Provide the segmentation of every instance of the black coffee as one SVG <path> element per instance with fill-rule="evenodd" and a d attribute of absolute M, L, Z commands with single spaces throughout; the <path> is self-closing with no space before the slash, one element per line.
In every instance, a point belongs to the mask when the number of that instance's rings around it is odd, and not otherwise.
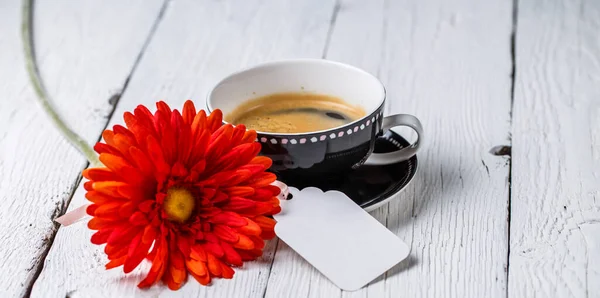
<path fill-rule="evenodd" d="M 234 124 L 243 124 L 249 129 L 265 132 L 284 133 L 301 133 L 324 130 L 341 126 L 361 118 L 367 113 L 360 107 L 353 106 L 338 98 L 332 96 L 309 93 L 278 93 L 250 100 L 237 107 L 233 112 L 225 116 L 225 120 Z"/>

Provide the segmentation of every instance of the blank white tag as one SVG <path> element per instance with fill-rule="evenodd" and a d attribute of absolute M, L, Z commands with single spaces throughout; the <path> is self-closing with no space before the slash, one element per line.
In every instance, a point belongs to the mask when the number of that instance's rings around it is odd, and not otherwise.
<path fill-rule="evenodd" d="M 331 281 L 343 290 L 352 291 L 358 290 L 376 278 L 407 257 L 409 253 L 409 249 L 406 244 L 344 194 L 337 191 L 329 191 L 324 193 L 318 188 L 309 187 L 300 191 L 295 188 L 290 188 L 290 192 L 293 196 L 292 200 L 281 201 L 282 211 L 273 217 L 278 221 L 275 227 L 275 234 Z"/>

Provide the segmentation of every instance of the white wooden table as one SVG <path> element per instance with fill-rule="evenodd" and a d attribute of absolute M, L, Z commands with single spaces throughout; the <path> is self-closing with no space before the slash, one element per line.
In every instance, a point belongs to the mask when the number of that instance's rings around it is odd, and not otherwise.
<path fill-rule="evenodd" d="M 417 0 L 236 0 L 129 0 L 39 0 L 35 2 L 34 41 L 41 74 L 56 107 L 72 127 L 90 143 L 96 142 L 105 126 L 122 122 L 122 114 L 140 104 L 152 105 L 159 99 L 179 108 L 188 97 L 201 105 L 209 87 L 228 73 L 256 63 L 285 58 L 321 57 L 353 64 L 378 76 L 388 88 L 387 113 L 411 113 L 422 119 L 428 137 L 425 149 L 419 154 L 420 170 L 414 182 L 395 200 L 371 214 L 411 246 L 410 258 L 358 292 L 342 292 L 281 241 L 269 241 L 263 257 L 237 271 L 233 280 L 216 279 L 209 288 L 191 280 L 178 293 L 161 286 L 142 291 L 135 287 L 147 266 L 126 276 L 118 269 L 106 271 L 103 249 L 88 242 L 91 234 L 84 222 L 61 229 L 52 219 L 85 203 L 79 179 L 88 162 L 60 136 L 38 105 L 26 74 L 20 38 L 21 4 L 16 0 L 0 0 L 0 239 L 0 297 L 277 297 L 600 297 L 600 1 L 584 0 Z"/>

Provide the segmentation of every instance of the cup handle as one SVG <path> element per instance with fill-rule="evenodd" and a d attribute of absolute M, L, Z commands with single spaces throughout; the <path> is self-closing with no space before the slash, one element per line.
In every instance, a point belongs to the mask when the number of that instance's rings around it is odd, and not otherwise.
<path fill-rule="evenodd" d="M 414 116 L 406 114 L 397 114 L 384 117 L 382 127 L 383 130 L 388 130 L 393 127 L 400 126 L 407 126 L 413 129 L 417 134 L 417 140 L 409 146 L 393 152 L 385 153 L 372 153 L 362 165 L 386 165 L 401 162 L 409 159 L 417 153 L 423 140 L 423 129 L 420 121 Z"/>

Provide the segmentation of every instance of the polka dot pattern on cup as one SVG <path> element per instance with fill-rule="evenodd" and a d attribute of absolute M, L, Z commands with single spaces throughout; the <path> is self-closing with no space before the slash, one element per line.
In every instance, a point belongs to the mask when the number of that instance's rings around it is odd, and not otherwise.
<path fill-rule="evenodd" d="M 274 137 L 270 138 L 263 136 L 255 140 L 262 143 L 266 143 L 288 145 L 304 144 L 308 142 L 310 143 L 314 143 L 326 141 L 328 139 L 332 139 L 341 138 L 346 135 L 350 135 L 364 129 L 370 127 L 368 126 L 374 125 L 376 121 L 383 117 L 383 112 L 380 111 L 369 119 L 369 118 L 364 122 L 360 123 L 356 123 L 351 127 L 345 127 L 339 131 L 327 132 L 323 134 L 307 138 L 295 139 L 290 139 L 279 137 Z"/>

